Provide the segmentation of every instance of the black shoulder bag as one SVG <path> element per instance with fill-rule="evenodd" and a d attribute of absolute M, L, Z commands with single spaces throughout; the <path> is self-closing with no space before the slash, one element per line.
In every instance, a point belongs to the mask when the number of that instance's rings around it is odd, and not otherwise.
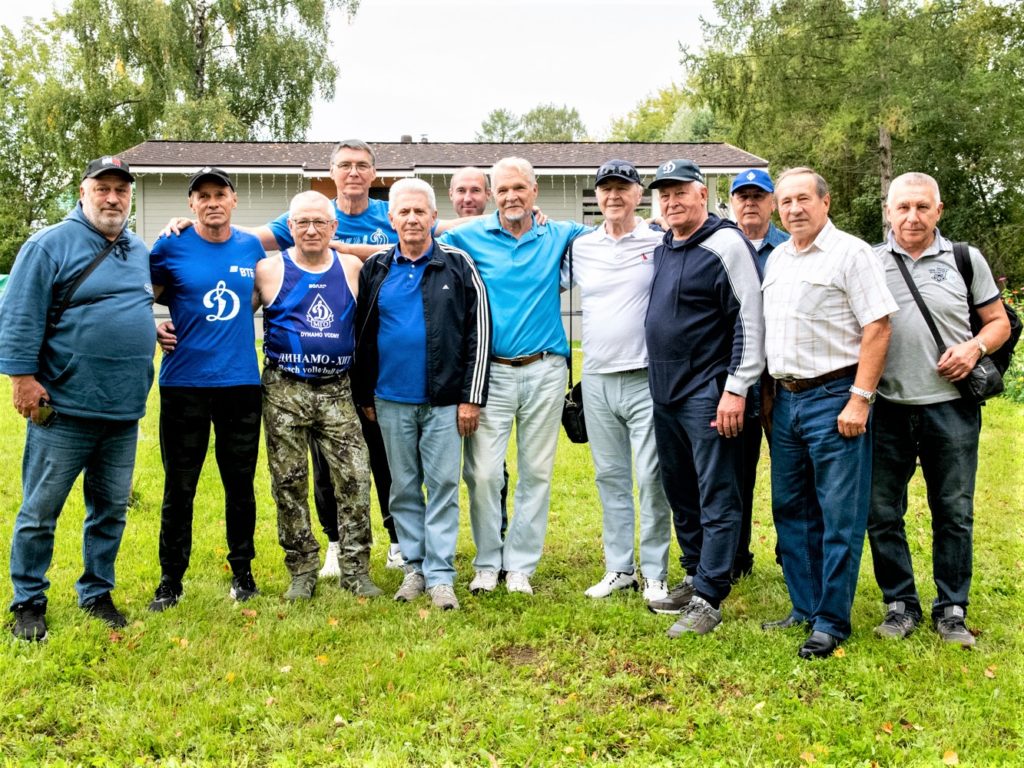
<path fill-rule="evenodd" d="M 980 404 L 1004 391 L 1003 377 L 988 355 L 982 357 L 966 377 L 953 383 L 965 400 Z M 902 258 L 898 254 L 891 252 L 911 293 L 921 312 L 937 345 L 940 357 L 948 347 L 943 341 L 928 309 Z"/>
<path fill-rule="evenodd" d="M 63 315 L 68 308 L 74 295 L 81 285 L 99 266 L 112 250 L 123 234 L 123 230 L 114 240 L 109 242 L 94 258 L 89 264 L 75 279 L 65 293 L 63 298 L 52 318 L 48 322 L 48 326 L 51 331 L 55 329 Z"/>
<path fill-rule="evenodd" d="M 572 342 L 573 314 L 572 301 L 573 275 L 572 242 L 565 251 L 569 266 L 569 292 L 570 296 L 569 335 L 569 354 L 567 361 L 569 372 L 568 388 L 563 405 L 562 420 L 563 427 L 570 441 L 577 443 L 584 443 L 588 441 L 582 396 L 581 382 L 574 384 L 573 371 L 573 355 Z"/>

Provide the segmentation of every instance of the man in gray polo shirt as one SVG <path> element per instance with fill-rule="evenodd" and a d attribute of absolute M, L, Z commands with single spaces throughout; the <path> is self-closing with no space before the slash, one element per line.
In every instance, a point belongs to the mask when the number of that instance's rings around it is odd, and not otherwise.
<path fill-rule="evenodd" d="M 907 173 L 892 181 L 885 210 L 892 229 L 886 242 L 875 249 L 886 270 L 887 284 L 901 310 L 892 317 L 892 339 L 887 362 L 878 389 L 875 418 L 872 489 L 868 528 L 875 575 L 888 608 L 884 621 L 874 630 L 879 637 L 902 638 L 910 634 L 922 617 L 904 523 L 907 506 L 907 488 L 919 458 L 932 517 L 933 541 L 933 574 L 937 595 L 932 605 L 932 624 L 942 639 L 968 647 L 976 641 L 965 623 L 972 569 L 973 500 L 981 419 L 979 405 L 964 401 L 953 383 L 967 376 L 981 357 L 1006 342 L 1010 326 L 988 264 L 977 249 L 968 249 L 974 279 L 967 285 L 956 264 L 952 244 L 936 228 L 943 209 L 937 182 L 924 173 Z M 905 265 L 948 348 L 941 355 L 901 271 L 899 261 Z M 975 336 L 969 321 L 970 296 L 983 324 Z"/>

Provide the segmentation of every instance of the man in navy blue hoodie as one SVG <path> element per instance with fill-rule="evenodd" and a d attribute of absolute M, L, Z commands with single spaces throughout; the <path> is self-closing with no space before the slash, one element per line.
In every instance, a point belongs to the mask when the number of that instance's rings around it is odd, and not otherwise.
<path fill-rule="evenodd" d="M 124 227 L 131 209 L 133 175 L 121 158 L 106 156 L 88 164 L 80 188 L 80 202 L 62 222 L 37 232 L 20 249 L 0 310 L 0 372 L 11 376 L 14 406 L 28 422 L 22 467 L 23 500 L 15 522 L 11 546 L 10 574 L 13 585 L 14 636 L 26 641 L 40 641 L 46 637 L 47 572 L 52 558 L 57 519 L 77 477 L 84 472 L 83 572 L 76 585 L 79 605 L 89 614 L 116 628 L 128 623 L 111 601 L 115 561 L 125 524 L 140 419 L 153 378 L 154 330 L 148 249 L 139 237 Z M 95 269 L 79 282 L 78 278 L 95 262 Z"/>
<path fill-rule="evenodd" d="M 649 187 L 657 191 L 662 215 L 670 229 L 654 255 L 654 271 L 646 324 L 650 387 L 654 405 L 654 422 L 662 480 L 672 511 L 686 576 L 663 600 L 648 604 L 653 612 L 682 614 L 667 634 L 673 638 L 685 633 L 707 634 L 721 623 L 720 605 L 731 589 L 730 579 L 742 518 L 743 444 L 738 438 L 743 428 L 746 397 L 764 366 L 764 330 L 759 269 L 750 245 L 735 224 L 709 213 L 703 173 L 693 161 L 680 159 L 664 162 Z"/>

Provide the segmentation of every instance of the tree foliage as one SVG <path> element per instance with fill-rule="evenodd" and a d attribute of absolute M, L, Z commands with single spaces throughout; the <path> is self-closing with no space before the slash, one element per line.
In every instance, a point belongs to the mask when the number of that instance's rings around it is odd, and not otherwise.
<path fill-rule="evenodd" d="M 704 24 L 704 48 L 683 55 L 697 99 L 713 111 L 725 139 L 771 160 L 775 169 L 808 164 L 823 173 L 833 187 L 833 218 L 841 226 L 877 242 L 883 234 L 882 202 L 890 177 L 909 170 L 927 171 L 939 181 L 947 211 L 942 224 L 944 233 L 979 244 L 998 271 L 1024 279 L 1024 146 L 1020 126 L 1024 124 L 1024 6 L 990 0 L 935 0 L 924 5 L 907 0 L 715 0 L 720 21 Z"/>
<path fill-rule="evenodd" d="M 584 140 L 588 133 L 577 109 L 548 103 L 539 105 L 519 116 L 505 109 L 496 109 L 487 115 L 475 137 L 477 141 L 498 142 L 515 142 L 519 141 L 540 142 L 567 142 Z"/>

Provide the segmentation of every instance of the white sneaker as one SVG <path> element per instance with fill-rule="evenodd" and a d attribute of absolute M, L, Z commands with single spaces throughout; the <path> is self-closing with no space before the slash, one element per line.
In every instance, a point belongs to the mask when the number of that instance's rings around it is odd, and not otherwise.
<path fill-rule="evenodd" d="M 533 589 L 530 583 L 528 575 L 522 572 L 511 571 L 506 573 L 505 584 L 506 582 L 506 588 L 509 593 L 519 593 L 533 595 Z"/>
<path fill-rule="evenodd" d="M 386 568 L 399 570 L 404 569 L 406 562 L 401 552 L 399 544 L 392 543 L 389 547 L 386 562 Z"/>
<path fill-rule="evenodd" d="M 613 592 L 624 589 L 638 590 L 638 584 L 637 579 L 634 573 L 615 572 L 609 571 L 604 576 L 598 583 L 585 590 L 584 594 L 588 597 L 597 599 L 610 596 Z"/>
<path fill-rule="evenodd" d="M 648 579 L 644 578 L 643 599 L 648 602 L 658 600 L 662 600 L 666 599 L 668 595 L 667 582 L 663 580 Z"/>
<path fill-rule="evenodd" d="M 498 572 L 493 570 L 486 569 L 482 570 L 477 570 L 474 577 L 469 586 L 469 591 L 474 594 L 482 592 L 492 592 L 496 589 L 498 581 Z"/>
<path fill-rule="evenodd" d="M 329 541 L 326 552 L 324 565 L 318 574 L 319 578 L 340 578 L 340 571 L 338 559 L 340 551 L 340 544 L 336 541 Z"/>
<path fill-rule="evenodd" d="M 405 576 L 402 584 L 394 596 L 394 601 L 405 602 L 411 602 L 417 598 L 425 592 L 425 580 L 423 574 L 417 571 L 408 571 Z"/>
<path fill-rule="evenodd" d="M 444 610 L 458 610 L 460 606 L 452 585 L 448 584 L 438 584 L 428 590 L 434 607 Z"/>

